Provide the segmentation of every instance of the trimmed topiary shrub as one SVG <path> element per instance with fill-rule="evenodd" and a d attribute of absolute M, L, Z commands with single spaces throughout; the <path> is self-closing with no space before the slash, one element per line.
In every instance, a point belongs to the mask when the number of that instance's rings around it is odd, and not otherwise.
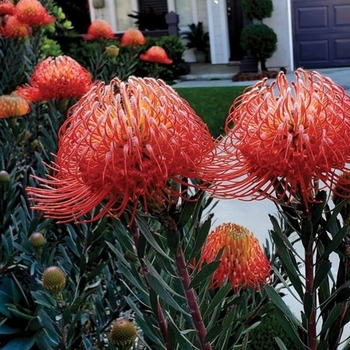
<path fill-rule="evenodd" d="M 251 20 L 256 19 L 261 21 L 262 19 L 271 17 L 273 10 L 273 4 L 272 0 L 242 0 L 242 10 L 246 17 Z"/>
<path fill-rule="evenodd" d="M 241 36 L 241 45 L 243 49 L 250 55 L 254 58 L 261 62 L 261 67 L 262 71 L 266 71 L 266 60 L 271 57 L 277 48 L 277 36 L 273 29 L 265 24 L 251 24 L 243 29 Z"/>

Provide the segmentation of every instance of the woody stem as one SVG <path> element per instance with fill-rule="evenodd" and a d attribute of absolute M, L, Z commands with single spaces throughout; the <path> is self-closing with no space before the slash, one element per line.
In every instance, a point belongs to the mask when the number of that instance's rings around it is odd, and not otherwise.
<path fill-rule="evenodd" d="M 212 350 L 210 343 L 205 342 L 206 331 L 200 310 L 198 305 L 195 291 L 190 286 L 190 277 L 187 269 L 183 251 L 181 245 L 178 245 L 177 251 L 175 260 L 181 279 L 182 286 L 184 291 L 188 306 L 192 317 L 192 321 L 195 328 L 197 332 L 197 336 L 199 341 L 201 345 L 202 350 Z"/>

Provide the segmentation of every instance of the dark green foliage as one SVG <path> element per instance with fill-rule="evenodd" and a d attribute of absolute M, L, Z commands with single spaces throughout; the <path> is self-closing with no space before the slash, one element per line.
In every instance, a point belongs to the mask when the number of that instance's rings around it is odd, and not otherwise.
<path fill-rule="evenodd" d="M 203 22 L 198 22 L 197 24 L 193 23 L 189 25 L 188 24 L 189 30 L 182 33 L 181 37 L 185 39 L 187 42 L 186 44 L 188 49 L 194 48 L 199 51 L 207 51 L 209 48 L 209 33 L 204 31 Z"/>
<path fill-rule="evenodd" d="M 247 18 L 253 20 L 251 19 L 264 20 L 262 19 L 267 18 L 271 17 L 273 10 L 273 4 L 272 0 L 242 0 L 242 9 L 244 14 Z"/>
<path fill-rule="evenodd" d="M 241 35 L 241 45 L 243 49 L 250 55 L 256 59 L 262 62 L 262 65 L 265 64 L 266 59 L 270 58 L 277 49 L 277 36 L 273 29 L 265 24 L 251 24 L 243 29 Z M 264 67 L 262 67 L 262 70 L 266 70 Z"/>

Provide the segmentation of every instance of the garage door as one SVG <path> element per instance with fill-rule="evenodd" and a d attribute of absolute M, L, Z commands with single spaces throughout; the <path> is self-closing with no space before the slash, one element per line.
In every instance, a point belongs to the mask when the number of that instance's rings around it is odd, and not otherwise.
<path fill-rule="evenodd" d="M 350 0 L 292 0 L 293 31 L 294 59 L 295 67 L 314 68 L 325 68 L 350 66 Z"/>

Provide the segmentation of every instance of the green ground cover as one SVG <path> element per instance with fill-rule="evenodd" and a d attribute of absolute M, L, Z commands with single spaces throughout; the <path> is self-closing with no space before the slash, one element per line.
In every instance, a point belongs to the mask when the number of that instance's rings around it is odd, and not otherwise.
<path fill-rule="evenodd" d="M 206 87 L 184 88 L 178 88 L 174 89 L 179 93 L 179 95 L 186 99 L 199 116 L 206 122 L 213 136 L 216 137 L 223 133 L 224 122 L 228 114 L 228 111 L 234 100 L 237 97 L 242 93 L 245 88 L 244 86 L 234 86 L 232 87 Z"/>

